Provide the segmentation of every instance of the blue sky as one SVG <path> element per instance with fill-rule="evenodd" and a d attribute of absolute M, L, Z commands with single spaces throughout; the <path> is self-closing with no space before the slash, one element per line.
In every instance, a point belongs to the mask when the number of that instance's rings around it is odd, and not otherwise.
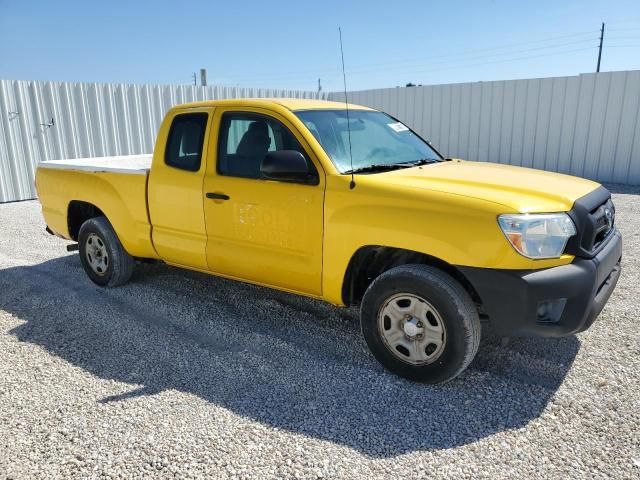
<path fill-rule="evenodd" d="M 607 22 L 601 71 L 640 69 L 640 0 L 560 1 L 445 1 L 278 1 L 159 1 L 155 2 L 0 0 L 0 78 L 5 79 L 190 84 L 192 73 L 201 67 L 208 68 L 209 83 L 246 86 L 315 89 L 320 76 L 325 91 L 342 89 L 337 27 L 342 26 L 349 90 L 403 85 L 407 83 L 429 84 L 569 75 L 595 71 L 600 22 Z"/>

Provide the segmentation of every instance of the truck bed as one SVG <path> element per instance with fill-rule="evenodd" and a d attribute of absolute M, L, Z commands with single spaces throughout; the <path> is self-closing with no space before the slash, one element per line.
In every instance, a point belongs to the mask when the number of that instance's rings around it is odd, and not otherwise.
<path fill-rule="evenodd" d="M 105 172 L 118 173 L 141 174 L 146 175 L 149 171 L 151 166 L 152 158 L 151 154 L 143 155 L 117 156 L 106 157 L 88 158 L 62 160 L 52 160 L 39 163 L 39 168 L 48 168 L 94 172 Z"/>
<path fill-rule="evenodd" d="M 151 230 L 147 207 L 147 181 L 153 155 L 135 155 L 133 156 L 121 156 L 47 161 L 39 163 L 36 176 L 39 198 L 42 205 L 44 218 L 51 231 L 65 238 L 76 240 L 77 232 L 73 227 L 77 227 L 76 223 L 68 219 L 73 217 L 74 208 L 78 203 L 91 205 L 103 212 L 114 228 L 121 242 L 129 254 L 136 257 L 153 258 L 157 256 L 151 242 Z"/>

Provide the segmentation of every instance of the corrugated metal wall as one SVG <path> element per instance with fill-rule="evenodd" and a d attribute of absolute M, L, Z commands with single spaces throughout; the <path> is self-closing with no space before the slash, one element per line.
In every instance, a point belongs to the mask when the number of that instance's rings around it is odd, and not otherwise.
<path fill-rule="evenodd" d="M 640 185 L 640 71 L 627 71 L 552 78 L 379 89 L 349 93 L 349 101 L 388 111 L 416 130 L 448 156 L 526 166 L 583 176 L 601 181 Z M 157 130 L 166 110 L 175 104 L 204 99 L 247 97 L 282 97 L 317 98 L 316 92 L 219 87 L 39 82 L 0 80 L 0 202 L 34 198 L 33 177 L 35 166 L 39 160 L 147 153 L 152 151 Z M 343 94 L 331 93 L 329 99 L 342 100 Z"/>
<path fill-rule="evenodd" d="M 394 88 L 349 92 L 349 102 L 383 110 L 395 116 L 428 139 L 443 153 L 452 157 L 504 163 L 567 173 L 606 182 L 640 185 L 640 71 L 625 71 L 550 78 Z M 343 101 L 343 93 L 331 93 L 329 99 Z"/>
<path fill-rule="evenodd" d="M 173 105 L 197 100 L 248 97 L 276 97 L 319 98 L 315 92 L 209 86 L 105 84 L 16 81 L 0 80 L 0 202 L 36 198 L 33 183 L 35 166 L 42 160 L 152 153 L 157 130 L 166 111 Z"/>

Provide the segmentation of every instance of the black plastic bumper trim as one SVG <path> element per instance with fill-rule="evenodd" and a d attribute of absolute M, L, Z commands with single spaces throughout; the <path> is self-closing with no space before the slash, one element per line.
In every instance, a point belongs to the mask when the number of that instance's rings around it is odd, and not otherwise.
<path fill-rule="evenodd" d="M 497 334 L 507 336 L 545 336 L 550 337 L 570 335 L 588 329 L 604 307 L 615 287 L 621 271 L 622 241 L 620 233 L 616 231 L 610 238 L 596 256 L 590 259 L 577 258 L 571 264 L 540 270 L 503 270 L 458 266 L 457 268 L 466 276 L 478 293 L 482 301 L 483 309 Z M 539 301 L 567 298 L 564 310 L 558 321 L 554 323 L 537 322 L 537 310 Z"/>

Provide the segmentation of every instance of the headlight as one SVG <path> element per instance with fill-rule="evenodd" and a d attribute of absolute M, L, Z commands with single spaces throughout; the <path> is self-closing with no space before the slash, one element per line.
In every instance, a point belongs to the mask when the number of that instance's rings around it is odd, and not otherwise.
<path fill-rule="evenodd" d="M 561 256 L 570 237 L 576 234 L 575 226 L 569 216 L 565 213 L 554 213 L 552 214 L 506 214 L 498 216 L 498 222 L 503 232 L 513 247 L 523 256 L 534 259 L 557 258 Z"/>

